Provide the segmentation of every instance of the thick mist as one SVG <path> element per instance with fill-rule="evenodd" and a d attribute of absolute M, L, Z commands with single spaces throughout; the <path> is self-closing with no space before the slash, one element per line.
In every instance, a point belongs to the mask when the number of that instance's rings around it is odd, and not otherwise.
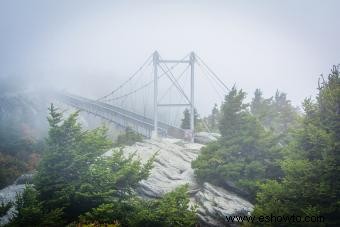
<path fill-rule="evenodd" d="M 333 64 L 338 64 L 340 60 L 340 36 L 338 14 L 340 5 L 338 1 L 286 1 L 282 2 L 272 1 L 162 1 L 103 1 L 96 3 L 89 1 L 44 1 L 40 0 L 24 1 L 17 0 L 11 1 L 5 0 L 0 2 L 0 79 L 1 93 L 8 90 L 6 86 L 20 90 L 41 88 L 48 86 L 93 98 L 102 96 L 116 88 L 134 72 L 154 50 L 158 50 L 163 58 L 180 59 L 192 50 L 207 62 L 229 87 L 234 85 L 245 90 L 250 100 L 256 88 L 262 88 L 265 97 L 273 96 L 277 89 L 286 92 L 295 105 L 299 105 L 304 98 L 315 94 L 317 90 L 315 84 L 320 74 L 327 74 Z M 197 76 L 196 105 L 199 112 L 205 115 L 210 112 L 213 103 L 220 103 L 223 99 L 216 94 L 201 75 Z"/>

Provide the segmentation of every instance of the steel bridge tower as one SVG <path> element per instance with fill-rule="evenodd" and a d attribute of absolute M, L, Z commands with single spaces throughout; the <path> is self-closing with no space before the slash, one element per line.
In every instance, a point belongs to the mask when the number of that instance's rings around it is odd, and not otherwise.
<path fill-rule="evenodd" d="M 195 132 L 194 120 L 195 112 L 194 101 L 195 75 L 194 77 L 195 72 L 194 69 L 196 58 L 194 52 L 191 52 L 188 60 L 168 60 L 160 59 L 159 53 L 156 50 L 153 54 L 154 79 L 154 129 L 151 137 L 158 137 L 158 108 L 161 107 L 185 106 L 190 106 L 190 138 L 193 143 L 194 141 L 194 130 Z M 186 98 L 187 102 L 186 104 L 174 103 L 162 104 L 158 102 L 158 78 L 159 80 L 158 70 L 160 66 L 160 63 L 166 64 L 170 63 L 183 64 L 189 64 L 191 69 L 190 80 L 190 99 L 186 96 L 182 89 L 182 95 Z M 180 86 L 174 77 L 173 79 L 169 78 L 178 89 L 182 88 Z M 166 73 L 168 72 L 163 72 Z"/>

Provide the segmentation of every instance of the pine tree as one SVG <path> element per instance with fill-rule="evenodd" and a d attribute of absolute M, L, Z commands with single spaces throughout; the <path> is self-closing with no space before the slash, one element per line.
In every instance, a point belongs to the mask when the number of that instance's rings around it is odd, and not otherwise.
<path fill-rule="evenodd" d="M 256 116 L 261 116 L 263 112 L 263 102 L 264 100 L 262 96 L 262 91 L 260 89 L 256 89 L 254 94 L 254 98 L 252 99 L 251 108 L 251 112 Z"/>
<path fill-rule="evenodd" d="M 43 207 L 43 203 L 38 199 L 38 192 L 31 186 L 27 185 L 24 191 L 21 195 L 18 195 L 15 203 L 16 211 L 15 210 L 16 216 L 8 225 L 13 227 L 18 226 L 37 227 L 41 226 L 60 226 L 63 222 L 61 219 L 62 213 L 61 209 L 54 209 L 46 213 Z"/>
<path fill-rule="evenodd" d="M 184 185 L 175 189 L 174 191 L 167 193 L 161 198 L 152 200 L 145 200 L 135 197 L 131 198 L 127 201 L 118 201 L 116 202 L 103 204 L 87 213 L 80 218 L 84 222 L 94 222 L 99 220 L 102 223 L 111 223 L 115 220 L 119 220 L 119 223 L 123 226 L 162 226 L 166 227 L 179 226 L 194 226 L 197 222 L 196 207 L 189 207 L 188 185 Z"/>
<path fill-rule="evenodd" d="M 127 145 L 130 146 L 137 142 L 141 142 L 143 139 L 142 135 L 135 132 L 130 128 L 128 126 L 125 130 L 125 133 L 118 135 L 115 145 L 116 146 L 123 146 Z"/>
<path fill-rule="evenodd" d="M 48 120 L 50 127 L 48 134 L 47 144 L 47 148 L 39 165 L 35 179 L 35 184 L 36 188 L 39 192 L 40 200 L 44 202 L 45 209 L 50 210 L 57 208 L 65 209 L 65 213 L 70 214 L 68 210 L 72 203 L 76 189 L 75 183 L 80 181 L 80 171 L 75 164 L 76 154 L 79 148 L 79 142 L 82 136 L 80 125 L 76 121 L 78 113 L 71 114 L 64 122 L 61 114 L 52 103 L 49 109 L 50 113 Z"/>
<path fill-rule="evenodd" d="M 208 118 L 208 120 L 209 126 L 212 131 L 217 131 L 218 129 L 219 114 L 219 110 L 217 104 L 214 104 L 214 106 L 212 110 L 211 114 Z"/>
<path fill-rule="evenodd" d="M 256 89 L 250 106 L 251 112 L 260 122 L 267 130 L 271 130 L 277 135 L 281 136 L 281 144 L 286 143 L 289 128 L 298 127 L 299 123 L 299 116 L 297 108 L 293 107 L 291 103 L 287 98 L 287 94 L 277 91 L 276 92 L 274 97 L 266 98 L 268 99 L 263 98 L 262 93 L 260 89 Z"/>
<path fill-rule="evenodd" d="M 183 113 L 184 116 L 182 120 L 181 127 L 183 129 L 190 129 L 190 123 L 191 115 L 190 110 L 186 108 Z M 198 122 L 198 115 L 196 109 L 194 109 L 194 125 L 196 126 Z"/>
<path fill-rule="evenodd" d="M 106 128 L 100 128 L 85 132 L 77 122 L 78 112 L 72 114 L 64 120 L 62 114 L 51 104 L 50 111 L 50 115 L 48 119 L 50 126 L 47 142 L 47 147 L 40 162 L 35 179 L 35 187 L 39 193 L 39 199 L 43 204 L 44 210 L 50 211 L 57 208 L 63 211 L 63 220 L 67 223 L 74 220 L 81 214 L 90 210 L 91 208 L 96 207 L 105 201 L 124 195 L 128 195 L 137 184 L 141 180 L 146 178 L 152 166 L 153 159 L 148 162 L 144 165 L 132 155 L 126 158 L 119 149 L 114 151 L 112 157 L 102 157 L 101 155 L 112 147 L 112 143 L 106 136 Z"/>
<path fill-rule="evenodd" d="M 192 163 L 196 175 L 200 181 L 208 181 L 217 184 L 229 187 L 235 185 L 240 190 L 247 194 L 252 198 L 257 188 L 257 183 L 266 179 L 280 176 L 277 160 L 280 156 L 279 149 L 277 142 L 273 136 L 262 127 L 255 117 L 250 114 L 247 108 L 247 105 L 243 103 L 245 96 L 244 92 L 233 87 L 231 91 L 226 96 L 221 109 L 222 115 L 220 120 L 219 129 L 221 133 L 221 137 L 219 141 L 210 144 L 202 149 L 201 154 Z"/>
<path fill-rule="evenodd" d="M 64 119 L 62 114 L 51 104 L 49 118 L 50 128 L 47 140 L 47 146 L 34 179 L 35 187 L 28 186 L 22 195 L 16 200 L 17 214 L 8 226 L 63 226 L 68 225 L 72 226 L 80 220 L 90 221 L 96 223 L 112 224 L 116 220 L 124 226 L 193 226 L 196 222 L 195 209 L 189 209 L 189 198 L 187 192 L 187 187 L 181 187 L 173 192 L 168 193 L 162 199 L 147 201 L 136 196 L 136 189 L 140 181 L 148 177 L 157 153 L 144 164 L 135 154 L 125 155 L 122 149 L 118 148 L 111 150 L 111 155 L 103 155 L 113 144 L 106 138 L 106 128 L 100 128 L 88 131 L 83 130 L 77 122 L 77 112 Z"/>
<path fill-rule="evenodd" d="M 190 113 L 189 109 L 186 108 L 183 113 L 184 116 L 182 120 L 181 127 L 183 129 L 190 129 Z"/>
<path fill-rule="evenodd" d="M 340 148 L 340 132 L 339 128 L 340 116 L 339 110 L 340 100 L 340 80 L 339 71 L 334 67 L 331 73 L 325 81 L 322 77 L 322 83 L 319 84 L 319 92 L 316 103 L 310 99 L 306 99 L 303 105 L 305 112 L 301 127 L 295 130 L 292 138 L 294 138 L 286 149 L 286 158 L 282 163 L 282 167 L 285 175 L 283 181 L 269 181 L 261 186 L 261 190 L 257 196 L 257 203 L 254 212 L 255 215 L 266 215 L 270 214 L 279 215 L 298 215 L 303 217 L 308 216 L 322 216 L 326 219 L 324 225 L 331 226 L 340 226 L 340 221 L 339 217 L 340 209 L 340 156 L 339 152 Z"/>

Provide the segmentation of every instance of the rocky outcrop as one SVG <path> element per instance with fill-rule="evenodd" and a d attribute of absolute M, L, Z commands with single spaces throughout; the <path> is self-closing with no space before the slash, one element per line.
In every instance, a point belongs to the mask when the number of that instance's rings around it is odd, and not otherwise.
<path fill-rule="evenodd" d="M 145 198 L 159 198 L 165 194 L 184 184 L 189 184 L 190 204 L 198 206 L 197 212 L 202 226 L 225 226 L 225 216 L 239 215 L 242 214 L 247 215 L 252 211 L 253 205 L 249 202 L 233 192 L 206 182 L 202 184 L 198 184 L 195 179 L 193 170 L 190 163 L 198 156 L 200 149 L 204 145 L 196 143 L 189 143 L 182 140 L 174 139 L 162 139 L 156 140 L 146 140 L 142 142 L 138 142 L 134 145 L 123 148 L 125 154 L 128 155 L 132 153 L 136 153 L 144 163 L 157 152 L 158 152 L 152 171 L 148 179 L 141 182 L 138 189 L 139 195 Z M 17 179 L 16 184 L 12 185 L 0 190 L 0 203 L 14 202 L 16 195 L 22 193 L 26 183 L 30 183 L 31 174 L 25 174 Z M 0 217 L 0 226 L 7 223 L 14 214 L 15 210 L 13 206 L 4 217 Z M 106 157 L 112 155 L 113 149 L 104 154 Z"/>
<path fill-rule="evenodd" d="M 18 177 L 14 183 L 14 185 L 19 185 L 32 184 L 33 182 L 33 178 L 34 174 L 32 173 L 26 173 L 28 174 L 23 174 L 19 177 Z"/>
<path fill-rule="evenodd" d="M 195 142 L 197 143 L 204 144 L 208 144 L 206 143 L 217 141 L 218 139 L 221 135 L 217 133 L 200 132 L 196 133 L 195 134 Z"/>
<path fill-rule="evenodd" d="M 238 214 L 248 214 L 253 210 L 253 205 L 249 202 L 232 192 L 216 186 L 212 185 L 207 182 L 201 185 L 196 182 L 193 169 L 191 167 L 191 161 L 197 157 L 203 145 L 196 143 L 189 143 L 176 139 L 161 139 L 157 140 L 146 140 L 143 142 L 139 142 L 134 145 L 123 148 L 126 155 L 136 152 L 136 153 L 144 162 L 150 158 L 156 152 L 158 152 L 152 171 L 148 179 L 141 182 L 138 191 L 141 196 L 147 198 L 159 198 L 165 193 L 172 191 L 177 187 L 184 184 L 188 184 L 191 204 L 198 204 L 198 215 L 202 224 L 209 226 L 223 226 L 228 224 L 224 222 L 226 216 Z M 107 156 L 112 155 L 112 150 L 104 154 Z"/>
<path fill-rule="evenodd" d="M 14 203 L 16 199 L 16 196 L 21 194 L 24 190 L 25 186 L 25 184 L 14 184 L 0 190 L 0 204 L 5 204 L 10 203 L 8 202 Z M 15 214 L 15 208 L 13 205 L 7 212 L 5 216 L 0 217 L 0 226 L 2 226 L 8 223 L 10 220 Z"/>

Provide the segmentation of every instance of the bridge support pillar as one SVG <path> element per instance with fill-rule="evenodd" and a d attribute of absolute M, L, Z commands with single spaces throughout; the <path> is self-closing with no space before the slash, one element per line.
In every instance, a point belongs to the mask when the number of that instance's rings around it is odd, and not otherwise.
<path fill-rule="evenodd" d="M 184 59 L 180 60 L 165 60 L 160 58 L 159 54 L 156 50 L 153 54 L 154 79 L 154 127 L 151 138 L 157 138 L 159 133 L 158 130 L 158 107 L 185 106 L 190 107 L 190 127 L 187 139 L 191 138 L 190 139 L 191 142 L 194 142 L 195 128 L 195 119 L 194 96 L 194 73 L 195 57 L 195 53 L 191 52 L 189 59 L 185 60 Z M 172 82 L 187 101 L 187 103 L 182 104 L 180 103 L 158 104 L 158 78 L 159 80 L 158 71 L 158 66 L 163 71 L 162 75 L 166 75 Z M 161 63 L 165 64 L 170 63 L 175 63 L 177 64 L 182 63 L 190 65 L 191 71 L 190 98 L 185 94 L 184 90 L 173 75 L 170 69 L 166 66 L 167 71 L 159 64 Z"/>
<path fill-rule="evenodd" d="M 157 138 L 158 136 L 158 70 L 159 58 L 159 54 L 156 50 L 153 55 L 154 76 L 154 129 L 151 136 L 153 138 Z"/>
<path fill-rule="evenodd" d="M 191 140 L 191 142 L 194 142 L 195 130 L 195 121 L 194 123 L 195 117 L 194 99 L 194 70 L 195 60 L 195 56 L 194 52 L 191 52 L 190 57 L 191 76 L 191 86 L 190 107 L 190 111 L 191 115 L 190 120 Z"/>

